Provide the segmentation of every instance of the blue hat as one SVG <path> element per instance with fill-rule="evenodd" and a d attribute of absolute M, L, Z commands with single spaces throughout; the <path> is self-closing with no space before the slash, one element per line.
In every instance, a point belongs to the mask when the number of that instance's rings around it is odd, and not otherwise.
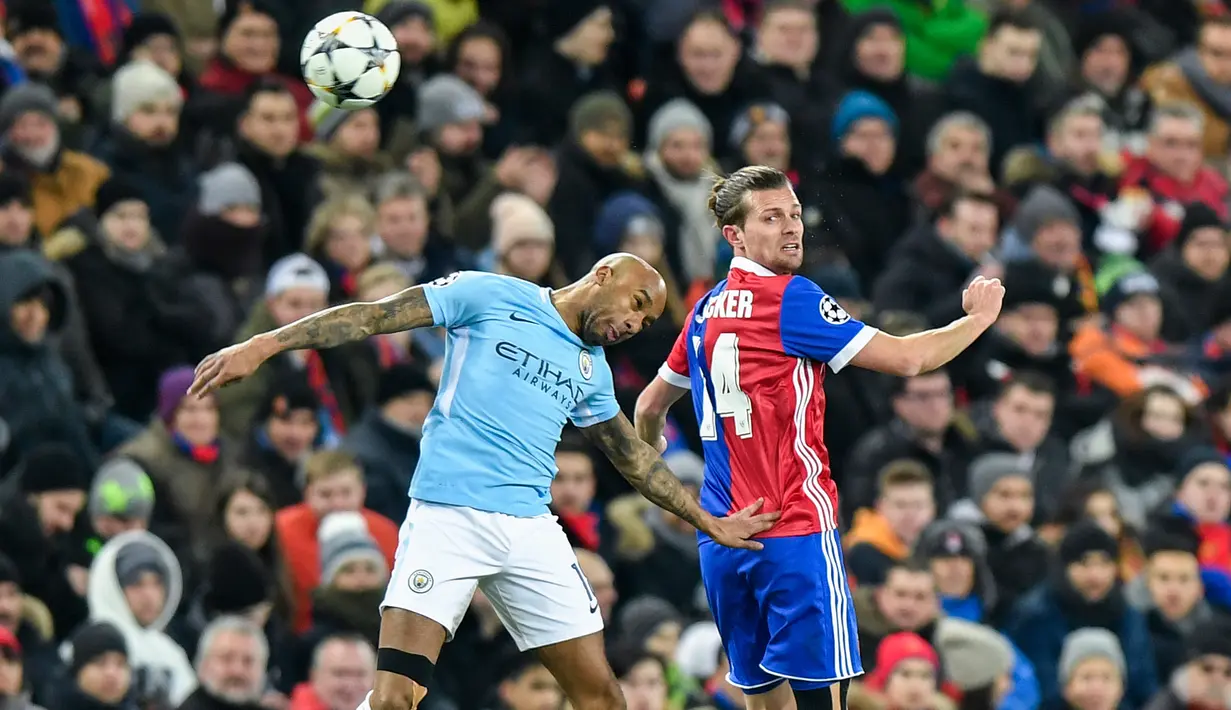
<path fill-rule="evenodd" d="M 597 217 L 594 232 L 594 243 L 603 255 L 615 252 L 624 237 L 636 228 L 643 232 L 652 232 L 656 225 L 660 235 L 663 228 L 661 213 L 655 204 L 647 198 L 635 192 L 628 191 L 615 194 L 604 203 Z"/>
<path fill-rule="evenodd" d="M 832 122 L 832 138 L 836 144 L 840 142 L 856 121 L 866 118 L 878 118 L 888 123 L 892 132 L 897 135 L 899 120 L 891 107 L 884 101 L 870 92 L 858 90 L 846 93 L 839 103 Z"/>

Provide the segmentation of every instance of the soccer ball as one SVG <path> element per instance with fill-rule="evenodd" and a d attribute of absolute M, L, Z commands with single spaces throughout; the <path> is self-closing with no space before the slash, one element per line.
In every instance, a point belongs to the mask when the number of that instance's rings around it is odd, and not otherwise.
<path fill-rule="evenodd" d="M 300 57 L 303 78 L 314 95 L 329 105 L 343 109 L 354 110 L 370 106 L 386 95 L 398 77 L 400 66 L 400 59 L 395 38 L 383 23 L 371 16 L 357 11 L 344 11 L 329 16 L 319 21 L 304 39 Z"/>

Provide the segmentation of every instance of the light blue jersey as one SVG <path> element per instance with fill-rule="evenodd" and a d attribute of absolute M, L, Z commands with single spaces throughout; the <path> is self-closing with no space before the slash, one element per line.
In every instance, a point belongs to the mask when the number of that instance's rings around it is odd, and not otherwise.
<path fill-rule="evenodd" d="M 601 347 L 586 345 L 570 330 L 550 300 L 550 290 L 519 279 L 480 272 L 460 272 L 423 287 L 436 324 L 447 329 L 445 364 L 436 401 L 425 423 L 420 460 L 412 480 L 410 495 L 415 500 L 527 517 L 545 514 L 550 500 L 549 488 L 556 472 L 554 451 L 567 420 L 582 428 L 607 421 L 620 413 L 614 394 L 612 376 Z"/>

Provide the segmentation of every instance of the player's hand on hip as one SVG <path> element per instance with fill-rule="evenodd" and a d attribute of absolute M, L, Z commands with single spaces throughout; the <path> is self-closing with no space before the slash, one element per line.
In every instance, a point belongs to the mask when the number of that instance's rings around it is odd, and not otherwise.
<path fill-rule="evenodd" d="M 764 504 L 763 498 L 737 512 L 722 518 L 716 518 L 708 535 L 716 542 L 727 547 L 757 550 L 763 549 L 763 545 L 751 538 L 770 529 L 781 516 L 781 512 L 759 513 Z"/>
<path fill-rule="evenodd" d="M 1004 286 L 998 278 L 988 279 L 977 275 L 963 292 L 962 301 L 963 309 L 969 315 L 986 321 L 989 325 L 996 320 L 1000 312 L 1005 292 Z"/>
<path fill-rule="evenodd" d="M 201 397 L 225 385 L 253 374 L 266 358 L 260 351 L 255 341 L 250 340 L 228 347 L 203 359 L 196 369 L 194 375 L 194 380 L 188 391 L 189 396 Z"/>

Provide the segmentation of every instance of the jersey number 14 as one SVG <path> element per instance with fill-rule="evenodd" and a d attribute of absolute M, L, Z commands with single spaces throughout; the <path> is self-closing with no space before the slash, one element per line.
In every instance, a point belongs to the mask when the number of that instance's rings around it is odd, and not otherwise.
<path fill-rule="evenodd" d="M 698 370 L 703 386 L 703 408 L 700 435 L 703 440 L 717 440 L 717 417 L 733 419 L 735 433 L 739 438 L 746 439 L 752 437 L 752 406 L 750 398 L 741 390 L 739 380 L 739 359 L 738 336 L 734 333 L 722 333 L 715 339 L 710 364 L 710 373 L 713 379 L 712 388 L 705 378 L 703 371 Z M 702 337 L 693 336 L 693 344 L 698 359 L 704 358 Z"/>

